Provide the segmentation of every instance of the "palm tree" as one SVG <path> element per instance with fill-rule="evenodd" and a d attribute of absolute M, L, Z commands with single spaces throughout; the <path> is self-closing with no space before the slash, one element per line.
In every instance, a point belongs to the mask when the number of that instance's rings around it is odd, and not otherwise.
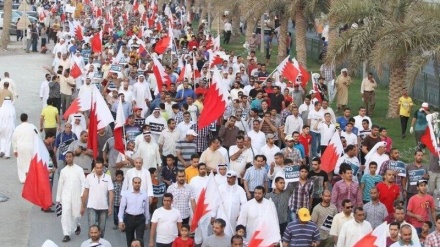
<path fill-rule="evenodd" d="M 4 10 L 3 25 L 3 29 L 1 39 L 1 48 L 3 49 L 7 49 L 7 47 L 10 41 L 10 30 L 12 15 L 12 0 L 5 0 L 4 3 Z"/>
<path fill-rule="evenodd" d="M 387 118 L 398 117 L 398 99 L 404 86 L 409 82 L 408 86 L 412 86 L 419 71 L 413 61 L 420 61 L 422 50 L 431 50 L 433 41 L 428 39 L 425 30 L 432 29 L 430 38 L 438 38 L 440 30 L 437 18 L 429 19 L 424 14 L 428 10 L 439 15 L 438 7 L 434 7 L 418 1 L 408 0 L 392 0 L 384 1 L 366 0 L 362 1 L 352 0 L 336 0 L 330 11 L 330 17 L 334 19 L 337 24 L 353 24 L 351 28 L 340 36 L 329 49 L 326 62 L 342 62 L 347 59 L 352 68 L 358 68 L 364 61 L 368 61 L 380 74 L 386 66 L 390 69 L 389 97 Z"/>

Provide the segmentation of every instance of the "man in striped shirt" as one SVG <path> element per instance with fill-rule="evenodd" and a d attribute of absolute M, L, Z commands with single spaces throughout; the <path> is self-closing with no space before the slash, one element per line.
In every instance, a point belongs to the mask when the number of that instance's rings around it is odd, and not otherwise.
<path fill-rule="evenodd" d="M 175 148 L 176 148 L 176 154 L 178 161 L 178 170 L 182 170 L 190 166 L 191 166 L 191 155 L 197 153 L 197 148 L 196 144 L 193 140 L 197 137 L 197 133 L 193 130 L 191 129 L 186 132 L 186 136 L 184 140 L 180 141 L 178 141 Z"/>
<path fill-rule="evenodd" d="M 283 243 L 283 247 L 317 247 L 320 243 L 320 238 L 318 226 L 311 220 L 310 211 L 306 208 L 299 209 L 297 215 L 299 220 L 295 220 L 289 223 L 283 235 L 282 239 Z"/>

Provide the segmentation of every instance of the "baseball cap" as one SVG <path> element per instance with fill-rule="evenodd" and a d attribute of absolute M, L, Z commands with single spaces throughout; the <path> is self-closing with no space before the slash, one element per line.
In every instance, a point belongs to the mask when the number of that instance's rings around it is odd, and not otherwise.
<path fill-rule="evenodd" d="M 287 135 L 285 138 L 286 141 L 293 141 L 294 140 L 292 136 L 293 135 Z"/>
<path fill-rule="evenodd" d="M 429 182 L 425 179 L 422 179 L 417 181 L 417 186 L 418 186 L 422 183 L 428 184 L 426 183 Z"/>
<path fill-rule="evenodd" d="M 227 177 L 238 177 L 237 171 L 236 173 L 234 170 L 229 170 L 226 174 Z"/>
<path fill-rule="evenodd" d="M 133 111 L 144 110 L 142 108 L 138 107 L 136 107 L 136 109 L 135 107 Z"/>
<path fill-rule="evenodd" d="M 266 137 L 268 139 L 273 139 L 274 137 L 274 135 L 272 134 L 267 134 Z"/>
<path fill-rule="evenodd" d="M 196 137 L 197 136 L 199 135 L 194 131 L 195 130 L 189 129 L 186 133 L 186 135 L 191 135 Z"/>
<path fill-rule="evenodd" d="M 429 108 L 429 104 L 426 102 L 425 101 L 422 105 L 423 108 Z"/>
<path fill-rule="evenodd" d="M 307 222 L 311 220 L 311 216 L 309 210 L 306 208 L 300 208 L 298 211 L 298 216 L 300 220 L 300 221 L 305 222 Z"/>

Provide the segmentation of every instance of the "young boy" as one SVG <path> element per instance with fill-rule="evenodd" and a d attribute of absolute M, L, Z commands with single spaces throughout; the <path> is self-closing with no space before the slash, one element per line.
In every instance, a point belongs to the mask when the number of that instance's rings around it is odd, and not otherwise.
<path fill-rule="evenodd" d="M 114 225 L 113 229 L 115 230 L 118 229 L 118 223 L 119 223 L 118 219 L 118 215 L 121 198 L 121 191 L 124 178 L 124 174 L 122 170 L 116 170 L 115 175 L 116 178 L 114 182 L 114 203 L 113 207 L 114 207 L 113 211 Z"/>
<path fill-rule="evenodd" d="M 245 226 L 241 225 L 237 225 L 235 231 L 236 229 L 236 235 L 238 235 L 242 237 L 243 239 L 243 247 L 245 247 L 249 244 L 248 243 L 246 239 L 246 230 Z"/>
<path fill-rule="evenodd" d="M 180 233 L 180 237 L 177 237 L 174 241 L 172 245 L 172 247 L 192 247 L 196 245 L 194 245 L 194 241 L 193 239 L 189 237 L 189 232 L 190 230 L 189 225 L 184 224 L 181 226 Z"/>
<path fill-rule="evenodd" d="M 371 200 L 370 195 L 370 190 L 378 183 L 382 181 L 382 177 L 379 175 L 375 175 L 376 173 L 377 167 L 377 163 L 373 161 L 368 164 L 369 168 L 369 174 L 364 174 L 361 179 L 361 184 L 360 188 L 362 192 L 363 204 L 367 203 Z"/>
<path fill-rule="evenodd" d="M 153 189 L 154 198 L 150 206 L 150 211 L 151 215 L 153 214 L 154 210 L 161 207 L 162 205 L 162 198 L 166 191 L 166 184 L 162 182 L 162 181 L 158 179 L 158 172 L 156 168 L 152 167 L 148 169 L 150 173 Z"/>

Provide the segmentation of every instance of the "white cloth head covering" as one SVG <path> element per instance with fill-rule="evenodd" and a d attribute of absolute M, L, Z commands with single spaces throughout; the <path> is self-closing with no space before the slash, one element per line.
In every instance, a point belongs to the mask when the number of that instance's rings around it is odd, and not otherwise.
<path fill-rule="evenodd" d="M 386 147 L 387 143 L 385 141 L 381 141 L 377 143 L 376 143 L 374 147 L 369 151 L 365 157 L 365 168 L 364 173 L 366 174 L 368 173 L 369 175 L 369 163 L 373 161 L 374 161 L 378 164 L 377 165 L 376 175 L 378 175 L 381 166 L 385 161 L 389 160 L 389 156 L 385 153 L 384 152 L 381 156 L 377 153 L 377 149 L 380 147 Z"/>
<path fill-rule="evenodd" d="M 45 241 L 41 247 L 57 247 L 59 246 L 52 241 L 48 239 L 48 240 Z"/>
<path fill-rule="evenodd" d="M 344 68 L 342 69 L 341 70 L 341 74 L 344 72 L 348 72 L 348 69 Z"/>

